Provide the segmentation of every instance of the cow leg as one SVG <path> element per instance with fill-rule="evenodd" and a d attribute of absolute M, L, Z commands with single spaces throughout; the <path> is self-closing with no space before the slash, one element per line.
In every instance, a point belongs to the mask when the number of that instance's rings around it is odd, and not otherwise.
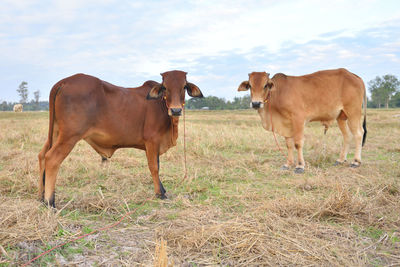
<path fill-rule="evenodd" d="M 354 168 L 359 167 L 361 164 L 361 159 L 362 139 L 364 131 L 361 125 L 361 123 L 360 118 L 349 117 L 348 119 L 348 123 L 350 130 L 352 133 L 354 137 L 356 145 L 354 159 L 350 166 Z"/>
<path fill-rule="evenodd" d="M 166 191 L 162 184 L 161 179 L 159 179 L 160 183 L 160 189 L 162 194 L 165 195 Z M 159 171 L 160 167 L 159 155 L 158 153 L 157 158 L 158 169 Z"/>
<path fill-rule="evenodd" d="M 43 200 L 44 196 L 44 192 L 45 176 L 45 155 L 48 150 L 49 146 L 49 141 L 48 139 L 42 149 L 38 155 L 39 165 L 39 171 L 38 190 L 38 196 L 40 200 Z"/>
<path fill-rule="evenodd" d="M 337 121 L 340 131 L 341 130 L 343 137 L 343 144 L 341 150 L 339 159 L 335 161 L 335 166 L 338 165 L 343 164 L 347 159 L 347 155 L 349 150 L 350 144 L 350 139 L 349 130 L 347 124 L 347 120 L 345 120 L 338 118 Z"/>
<path fill-rule="evenodd" d="M 44 199 L 44 190 L 46 174 L 45 171 L 45 157 L 46 153 L 50 148 L 50 141 L 51 140 L 47 139 L 45 144 L 42 149 L 38 155 L 39 163 L 39 174 L 38 187 L 38 191 L 39 199 L 43 201 Z M 58 124 L 54 122 L 53 129 L 53 133 L 52 140 L 56 140 L 58 136 Z"/>
<path fill-rule="evenodd" d="M 288 152 L 287 162 L 281 167 L 281 170 L 289 170 L 289 169 L 294 163 L 293 151 L 294 149 L 294 143 L 293 138 L 287 137 L 285 137 L 286 144 Z"/>
<path fill-rule="evenodd" d="M 303 154 L 304 134 L 304 120 L 296 120 L 298 121 L 294 121 L 293 125 L 294 137 L 293 136 L 295 148 L 297 149 L 297 164 L 295 168 L 295 173 L 304 173 L 305 164 Z"/>
<path fill-rule="evenodd" d="M 148 166 L 152 176 L 153 180 L 154 188 L 156 196 L 161 199 L 165 199 L 166 198 L 165 194 L 165 190 L 159 178 L 159 146 L 158 144 L 150 143 L 146 143 L 146 154 L 148 162 Z"/>
<path fill-rule="evenodd" d="M 60 137 L 53 146 L 45 155 L 45 179 L 44 201 L 50 206 L 55 207 L 55 189 L 56 177 L 60 166 L 62 162 L 66 157 L 72 150 L 76 143 L 80 139 L 67 139 L 61 140 Z"/>

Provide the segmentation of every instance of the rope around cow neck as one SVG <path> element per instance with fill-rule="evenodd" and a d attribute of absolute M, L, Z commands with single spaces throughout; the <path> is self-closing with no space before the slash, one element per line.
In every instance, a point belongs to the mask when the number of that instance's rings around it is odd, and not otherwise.
<path fill-rule="evenodd" d="M 182 180 L 182 181 L 187 178 L 187 164 L 186 147 L 186 127 L 185 112 L 186 114 L 185 107 L 185 101 L 183 104 L 183 134 L 184 132 L 183 136 L 184 154 L 184 176 Z"/>

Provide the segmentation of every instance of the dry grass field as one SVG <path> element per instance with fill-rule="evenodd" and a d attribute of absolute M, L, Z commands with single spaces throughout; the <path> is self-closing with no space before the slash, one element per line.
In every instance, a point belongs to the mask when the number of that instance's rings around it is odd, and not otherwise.
<path fill-rule="evenodd" d="M 183 125 L 181 121 L 178 144 L 161 157 L 161 177 L 170 199 L 160 200 L 153 197 L 153 186 L 144 151 L 120 148 L 108 163 L 102 165 L 100 156 L 82 140 L 61 165 L 56 188 L 56 212 L 46 208 L 37 199 L 38 162 L 37 155 L 46 139 L 48 127 L 48 112 L 0 113 L 0 266 L 21 265 L 43 251 L 75 236 L 115 222 L 125 213 L 139 207 L 137 211 L 117 226 L 66 245 L 37 260 L 32 266 L 152 266 L 156 265 L 181 266 L 305 266 L 400 266 L 400 110 L 367 110 L 368 137 L 363 152 L 363 163 L 359 169 L 333 165 L 338 155 L 342 140 L 336 124 L 323 135 L 324 128 L 318 123 L 309 124 L 306 130 L 305 150 L 306 173 L 301 175 L 279 170 L 285 159 L 276 147 L 272 134 L 263 130 L 257 113 L 252 110 L 239 111 L 188 111 L 186 117 L 188 179 L 179 184 L 183 174 Z M 141 206 L 141 201 L 150 197 L 150 201 Z M 284 148 L 283 137 L 278 139 Z"/>

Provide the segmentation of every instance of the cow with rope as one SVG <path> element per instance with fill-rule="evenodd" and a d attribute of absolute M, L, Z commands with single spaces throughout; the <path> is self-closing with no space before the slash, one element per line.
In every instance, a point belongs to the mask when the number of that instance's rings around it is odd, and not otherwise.
<path fill-rule="evenodd" d="M 300 76 L 290 76 L 279 73 L 270 78 L 267 72 L 253 72 L 249 74 L 249 79 L 240 84 L 238 91 L 245 91 L 250 89 L 251 95 L 251 107 L 258 110 L 264 129 L 285 137 L 288 152 L 287 160 L 282 169 L 287 170 L 294 164 L 296 173 L 303 173 L 305 166 L 303 155 L 304 131 L 305 123 L 313 121 L 320 121 L 325 127 L 325 132 L 334 120 L 336 120 L 343 136 L 343 144 L 339 158 L 334 165 L 343 164 L 346 160 L 350 145 L 350 132 L 355 138 L 355 150 L 354 159 L 350 166 L 359 167 L 361 163 L 361 150 L 366 138 L 366 104 L 367 100 L 365 86 L 361 78 L 345 69 L 340 69 L 320 71 L 311 74 Z M 294 147 L 297 151 L 297 159 L 295 163 L 293 155 Z M 364 104 L 364 119 L 362 124 L 362 108 Z"/>
<path fill-rule="evenodd" d="M 191 97 L 203 97 L 200 89 L 194 84 L 186 80 L 187 73 L 182 71 L 170 71 L 161 74 L 163 82 L 147 81 L 141 87 L 131 88 L 119 87 L 89 75 L 77 74 L 62 80 L 55 84 L 50 92 L 49 107 L 50 113 L 48 138 L 38 156 L 40 169 L 39 190 L 39 197 L 50 206 L 55 207 L 55 186 L 56 178 L 60 165 L 70 152 L 78 141 L 83 139 L 97 152 L 104 158 L 110 158 L 118 148 L 136 148 L 146 151 L 148 166 L 152 176 L 156 196 L 162 199 L 166 197 L 166 192 L 159 177 L 159 156 L 166 152 L 170 147 L 175 146 L 178 135 L 178 129 L 179 117 L 183 111 L 186 91 Z"/>

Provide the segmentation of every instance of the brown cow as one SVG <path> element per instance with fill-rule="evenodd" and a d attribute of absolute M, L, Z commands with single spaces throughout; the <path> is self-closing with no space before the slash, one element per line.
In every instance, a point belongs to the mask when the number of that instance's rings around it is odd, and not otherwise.
<path fill-rule="evenodd" d="M 142 86 L 135 88 L 125 88 L 116 86 L 92 76 L 78 74 L 64 79 L 55 84 L 50 93 L 49 102 L 50 118 L 48 139 L 38 156 L 40 165 L 39 196 L 49 205 L 55 207 L 55 183 L 60 164 L 71 151 L 77 142 L 82 139 L 88 143 L 104 158 L 110 158 L 118 148 L 134 148 L 145 150 L 150 171 L 152 176 L 156 195 L 161 198 L 165 198 L 165 190 L 159 178 L 159 156 L 166 152 L 170 147 L 175 146 L 178 135 L 178 124 L 185 99 L 185 89 L 191 97 L 203 97 L 199 87 L 186 81 L 186 72 L 180 71 L 170 71 L 161 74 L 162 78 L 162 84 L 152 81 L 147 81 Z"/>
<path fill-rule="evenodd" d="M 361 78 L 345 69 L 341 69 L 320 71 L 302 76 L 290 76 L 280 73 L 276 74 L 271 80 L 268 73 L 262 72 L 253 72 L 249 74 L 249 80 L 240 84 L 238 91 L 251 90 L 251 106 L 258 110 L 264 128 L 269 131 L 273 130 L 277 133 L 285 137 L 288 151 L 287 163 L 281 167 L 286 170 L 294 164 L 293 151 L 294 146 L 298 153 L 295 173 L 303 173 L 305 164 L 302 151 L 304 140 L 304 127 L 307 122 L 314 121 L 320 121 L 327 128 L 336 119 L 343 136 L 344 141 L 340 156 L 335 165 L 345 163 L 350 143 L 349 128 L 355 139 L 356 146 L 354 160 L 350 167 L 358 167 L 361 163 L 361 146 L 365 143 L 366 133 L 366 92 L 364 84 Z M 364 103 L 364 118 L 363 127 L 361 127 L 362 107 Z"/>

